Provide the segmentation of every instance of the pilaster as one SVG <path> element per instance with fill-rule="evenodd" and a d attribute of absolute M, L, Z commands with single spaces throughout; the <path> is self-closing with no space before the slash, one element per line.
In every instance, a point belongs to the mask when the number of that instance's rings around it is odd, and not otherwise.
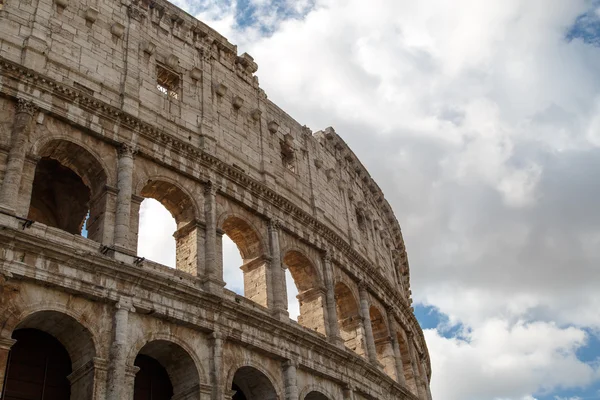
<path fill-rule="evenodd" d="M 359 289 L 361 315 L 364 327 L 367 345 L 366 347 L 368 358 L 373 364 L 377 365 L 378 363 L 376 350 L 372 328 L 370 316 L 369 303 L 369 299 L 368 295 L 367 286 L 362 280 L 358 285 Z"/>
<path fill-rule="evenodd" d="M 113 323 L 113 340 L 110 351 L 110 364 L 108 372 L 107 400 L 120 400 L 128 398 L 127 395 L 126 375 L 127 369 L 126 363 L 127 351 L 129 346 L 127 333 L 128 327 L 128 318 L 130 312 L 135 312 L 135 308 L 133 307 L 131 298 L 122 297 L 116 305 Z"/>
<path fill-rule="evenodd" d="M 225 283 L 223 280 L 223 274 L 221 262 L 217 258 L 217 239 L 216 202 L 216 196 L 218 189 L 214 182 L 208 181 L 205 185 L 204 190 L 205 228 L 205 265 L 204 288 L 208 291 L 214 294 L 221 294 Z"/>
<path fill-rule="evenodd" d="M 28 140 L 32 122 L 37 111 L 37 107 L 31 102 L 23 99 L 19 99 L 16 106 L 16 111 L 13 124 L 11 136 L 11 146 L 8 157 L 7 164 L 0 194 L 0 208 L 11 214 L 15 214 L 16 210 L 19 191 L 25 159 L 26 148 L 26 144 Z"/>
<path fill-rule="evenodd" d="M 129 241 L 130 231 L 131 206 L 132 192 L 132 184 L 134 161 L 134 156 L 136 152 L 135 148 L 127 144 L 121 144 L 118 153 L 117 186 L 118 191 L 117 196 L 117 201 L 115 219 L 115 226 L 114 241 L 115 247 L 122 251 L 131 250 Z"/>
<path fill-rule="evenodd" d="M 333 281 L 333 271 L 331 263 L 331 255 L 329 251 L 326 251 L 323 256 L 323 271 L 326 290 L 327 320 L 328 338 L 332 343 L 341 348 L 344 348 L 344 342 L 341 337 L 339 327 L 338 320 L 335 297 L 335 289 Z"/>
<path fill-rule="evenodd" d="M 285 400 L 298 400 L 299 398 L 297 382 L 297 362 L 290 360 L 288 360 L 283 363 L 283 367 L 285 384 Z"/>
<path fill-rule="evenodd" d="M 279 237 L 280 223 L 277 219 L 271 219 L 268 226 L 269 240 L 271 255 L 271 277 L 273 297 L 273 314 L 280 319 L 286 319 L 290 317 L 286 307 L 287 303 L 285 285 L 285 277 L 282 264 Z"/>

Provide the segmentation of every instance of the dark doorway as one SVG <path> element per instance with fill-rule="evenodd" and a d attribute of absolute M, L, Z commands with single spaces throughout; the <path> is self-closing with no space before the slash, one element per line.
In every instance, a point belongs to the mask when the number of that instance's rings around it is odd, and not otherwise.
<path fill-rule="evenodd" d="M 59 341 L 49 334 L 36 329 L 19 329 L 14 332 L 12 336 L 17 341 L 10 351 L 3 397 L 4 400 L 70 400 L 70 383 L 67 377 L 71 374 L 71 361 L 68 353 Z"/>
<path fill-rule="evenodd" d="M 156 360 L 152 357 L 140 354 L 135 359 L 134 365 L 140 368 L 135 377 L 134 392 L 134 400 L 170 400 L 173 395 L 173 386 L 165 368 Z"/>
<path fill-rule="evenodd" d="M 247 399 L 241 389 L 234 383 L 233 383 L 231 389 L 236 392 L 235 393 L 232 398 L 232 400 L 247 400 Z"/>

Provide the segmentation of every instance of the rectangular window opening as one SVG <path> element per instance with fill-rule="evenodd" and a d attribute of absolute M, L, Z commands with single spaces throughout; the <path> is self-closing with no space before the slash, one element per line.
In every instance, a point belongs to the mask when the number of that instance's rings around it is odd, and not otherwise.
<path fill-rule="evenodd" d="M 179 99 L 180 81 L 180 76 L 176 73 L 172 71 L 161 65 L 157 65 L 157 87 L 158 91 L 164 95 L 174 99 Z"/>

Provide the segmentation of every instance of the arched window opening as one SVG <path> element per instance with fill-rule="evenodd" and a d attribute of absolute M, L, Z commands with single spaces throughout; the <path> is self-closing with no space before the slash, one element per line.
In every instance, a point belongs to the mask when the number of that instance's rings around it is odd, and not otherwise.
<path fill-rule="evenodd" d="M 24 399 L 37 400 L 49 399 L 58 400 L 69 400 L 71 396 L 71 389 L 68 377 L 72 373 L 71 360 L 67 351 L 59 341 L 51 335 L 36 329 L 18 329 L 11 336 L 18 341 L 11 349 L 7 366 L 7 374 L 5 379 L 4 392 L 1 398 L 7 400 L 20 400 Z"/>
<path fill-rule="evenodd" d="M 173 395 L 173 387 L 167 372 L 163 366 L 158 361 L 151 357 L 141 354 L 136 357 L 134 365 L 140 368 L 135 377 L 134 388 L 134 400 L 170 400 Z"/>
<path fill-rule="evenodd" d="M 345 284 L 338 282 L 334 288 L 335 297 L 338 320 L 338 325 L 340 330 L 340 334 L 344 342 L 345 346 L 360 355 L 365 357 L 364 335 L 359 310 L 358 304 L 355 297 L 352 292 Z"/>
<path fill-rule="evenodd" d="M 9 355 L 8 368 L 4 387 L 5 395 L 0 398 L 13 400 L 20 399 L 84 399 L 93 398 L 95 366 L 94 362 L 95 346 L 90 332 L 70 316 L 54 311 L 40 311 L 28 316 L 15 327 L 12 337 L 17 340 Z M 68 376 L 79 376 L 71 383 Z M 43 397 L 39 394 L 43 392 Z"/>
<path fill-rule="evenodd" d="M 246 366 L 238 369 L 235 374 L 232 382 L 231 389 L 233 391 L 232 400 L 277 400 L 278 398 L 274 387 L 268 377 L 258 370 L 252 367 Z"/>
<path fill-rule="evenodd" d="M 416 395 L 418 395 L 414 373 L 408 345 L 402 333 L 398 331 L 397 335 L 400 351 L 403 369 L 404 376 L 406 380 L 408 388 Z"/>
<path fill-rule="evenodd" d="M 244 295 L 244 275 L 240 268 L 240 266 L 244 264 L 242 257 L 235 243 L 228 235 L 224 234 L 222 238 L 223 260 L 223 278 L 226 284 L 225 287 L 239 295 Z"/>
<path fill-rule="evenodd" d="M 106 187 L 107 179 L 105 171 L 99 162 L 87 151 L 74 143 L 61 140 L 54 140 L 44 146 L 39 152 L 40 158 L 37 163 L 33 180 L 32 191 L 27 218 L 63 230 L 72 234 L 83 234 L 93 240 L 102 242 L 104 233 L 104 218 L 106 207 Z M 85 231 L 82 231 L 85 223 Z"/>
<path fill-rule="evenodd" d="M 328 397 L 319 392 L 315 391 L 311 391 L 313 392 L 308 393 L 304 399 L 305 400 L 329 400 Z"/>
<path fill-rule="evenodd" d="M 159 201 L 148 198 L 141 202 L 139 213 L 139 222 L 137 248 L 137 254 L 150 260 L 175 268 L 176 264 L 176 241 L 173 235 L 176 230 L 177 225 L 175 220 L 167 209 Z"/>
<path fill-rule="evenodd" d="M 42 157 L 37 165 L 33 183 L 33 188 L 28 218 L 52 227 L 58 228 L 73 234 L 81 234 L 84 221 L 88 212 L 91 195 L 90 190 L 76 173 L 69 168 L 62 165 L 57 161 L 47 157 Z"/>
<path fill-rule="evenodd" d="M 371 306 L 369 311 L 371 324 L 375 343 L 378 361 L 382 364 L 386 373 L 391 377 L 395 377 L 395 363 L 393 349 L 391 343 L 387 326 L 383 316 L 377 307 Z"/>
<path fill-rule="evenodd" d="M 298 290 L 296 286 L 293 278 L 289 269 L 285 269 L 285 277 L 287 298 L 288 306 L 288 310 L 289 316 L 292 320 L 297 321 L 300 314 L 300 304 L 298 298 Z"/>
<path fill-rule="evenodd" d="M 222 240 L 223 272 L 227 288 L 259 304 L 268 307 L 267 288 L 267 276 L 269 272 L 268 259 L 265 254 L 263 246 L 259 236 L 251 225 L 243 219 L 236 216 L 230 216 L 223 221 L 221 229 L 224 233 Z M 240 278 L 239 269 L 243 275 L 243 283 Z"/>
<path fill-rule="evenodd" d="M 189 354 L 177 344 L 163 340 L 158 340 L 147 343 L 137 354 L 134 365 L 140 368 L 135 377 L 134 388 L 134 400 L 168 400 L 172 398 L 198 398 L 200 394 L 199 375 L 195 363 Z"/>
<path fill-rule="evenodd" d="M 326 307 L 324 290 L 319 285 L 320 280 L 316 269 L 310 260 L 304 255 L 297 251 L 291 250 L 284 254 L 283 261 L 294 283 L 298 293 L 297 298 L 299 302 L 299 310 L 298 323 L 308 328 L 316 331 L 324 335 L 326 334 L 325 325 L 324 311 Z"/>
<path fill-rule="evenodd" d="M 147 258 L 164 261 L 165 265 L 174 266 L 178 269 L 197 276 L 199 256 L 201 252 L 201 245 L 200 238 L 204 236 L 196 219 L 195 207 L 191 199 L 182 189 L 171 183 L 159 180 L 149 180 L 139 194 L 145 199 L 140 206 L 140 222 L 138 232 L 138 237 L 133 244 L 139 247 L 138 255 L 152 254 Z M 173 240 L 166 237 L 167 232 L 174 232 L 175 251 L 173 251 Z"/>

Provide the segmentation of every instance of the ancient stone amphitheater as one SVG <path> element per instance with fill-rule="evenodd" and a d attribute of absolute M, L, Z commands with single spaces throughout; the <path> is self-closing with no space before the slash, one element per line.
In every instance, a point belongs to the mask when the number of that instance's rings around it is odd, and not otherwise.
<path fill-rule="evenodd" d="M 312 133 L 268 100 L 255 75 L 257 64 L 218 33 L 166 1 L 104 0 L 0 0 L 0 386 L 1 399 L 61 400 L 66 399 L 229 399 L 246 400 L 431 399 L 429 384 L 431 369 L 426 343 L 411 307 L 408 264 L 400 228 L 383 194 L 355 155 L 331 127 Z M 165 205 L 176 221 L 176 270 L 137 256 L 140 202 L 150 197 Z M 223 288 L 222 235 L 233 239 L 243 259 L 244 296 Z M 288 317 L 285 280 L 288 270 L 299 292 L 300 314 L 297 323 Z"/>

